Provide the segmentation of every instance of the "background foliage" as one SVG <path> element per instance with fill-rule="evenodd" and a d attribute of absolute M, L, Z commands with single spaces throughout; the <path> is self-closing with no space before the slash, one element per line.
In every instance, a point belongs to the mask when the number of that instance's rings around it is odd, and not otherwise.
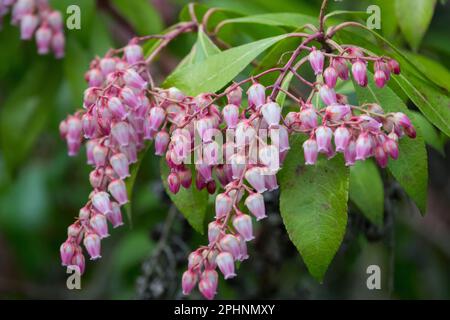
<path fill-rule="evenodd" d="M 258 227 L 258 240 L 250 247 L 252 259 L 241 266 L 238 278 L 221 284 L 220 298 L 450 298 L 450 236 L 448 142 L 450 127 L 444 116 L 450 112 L 448 99 L 450 42 L 447 33 L 450 8 L 446 1 L 367 0 L 357 1 L 330 1 L 330 9 L 363 11 L 372 3 L 382 7 L 382 29 L 376 38 L 363 33 L 339 33 L 342 40 L 362 45 L 377 53 L 389 47 L 379 36 L 386 38 L 399 49 L 392 54 L 399 59 L 408 78 L 397 77 L 388 90 L 396 93 L 380 95 L 377 90 L 358 92 L 351 88 L 346 89 L 355 101 L 378 100 L 395 111 L 409 107 L 427 145 L 426 151 L 415 141 L 405 141 L 404 149 L 413 156 L 392 165 L 389 170 L 380 172 L 371 162 L 357 165 L 345 174 L 335 176 L 334 168 L 344 170 L 338 157 L 329 163 L 318 163 L 319 168 L 330 166 L 331 175 L 318 168 L 305 168 L 291 189 L 301 152 L 296 141 L 283 170 L 283 193 L 279 203 L 276 194 L 267 195 L 271 218 Z M 179 297 L 178 285 L 187 252 L 203 240 L 172 207 L 160 179 L 160 161 L 149 152 L 143 159 L 133 192 L 132 219 L 103 244 L 103 260 L 90 264 L 82 283 L 83 291 L 70 292 L 65 287 L 66 272 L 59 264 L 58 249 L 65 236 L 65 231 L 89 193 L 88 171 L 83 154 L 76 158 L 67 158 L 65 145 L 58 137 L 58 122 L 80 105 L 85 84 L 83 76 L 92 57 L 104 54 L 108 48 L 123 46 L 133 34 L 142 35 L 159 32 L 180 19 L 188 19 L 186 1 L 178 0 L 76 0 L 55 0 L 53 5 L 64 12 L 67 6 L 76 2 L 82 9 L 82 29 L 67 32 L 67 54 L 64 60 L 36 56 L 34 44 L 21 42 L 18 30 L 6 23 L 0 34 L 0 226 L 0 296 L 6 298 L 124 298 Z M 224 19 L 234 19 L 219 32 L 222 39 L 233 46 L 274 37 L 239 49 L 242 53 L 251 52 L 245 59 L 225 61 L 218 65 L 221 72 L 236 75 L 257 56 L 260 68 L 273 66 L 284 52 L 295 48 L 291 40 L 275 41 L 276 37 L 317 17 L 320 1 L 280 0 L 211 0 L 202 2 L 195 10 L 200 17 L 207 7 L 225 8 L 211 18 L 211 26 Z M 219 49 L 202 32 L 178 39 L 162 56 L 154 67 L 160 84 L 183 57 L 188 57 L 166 81 L 164 85 L 176 84 L 191 94 L 197 94 L 206 72 L 194 66 Z M 287 229 L 314 277 L 323 280 L 322 286 L 312 278 L 289 240 L 279 214 L 281 208 L 286 223 L 299 209 L 289 204 L 289 199 L 309 188 L 308 180 L 312 177 L 324 184 L 333 184 L 335 192 L 326 212 L 318 217 L 310 207 L 302 211 L 302 225 L 287 223 Z M 371 263 L 382 266 L 382 290 L 374 292 L 365 289 L 366 269 Z M 343 243 L 328 272 L 324 273 L 335 252 L 326 244 L 317 244 L 313 237 L 319 225 L 327 231 L 325 241 L 343 238 Z M 193 195 L 184 194 L 185 199 L 202 198 L 205 206 L 188 221 L 198 230 L 203 229 L 197 215 L 211 216 L 211 206 L 203 193 Z M 332 201 L 347 196 L 345 184 L 350 184 L 348 214 Z M 216 90 L 224 84 L 217 78 L 207 83 L 208 90 Z M 166 217 L 174 219 L 173 232 L 165 233 Z M 320 201 L 320 189 L 309 190 L 313 201 Z M 314 257 L 321 248 L 326 248 L 319 263 Z M 172 255 L 163 254 L 161 236 Z M 342 215 L 339 219 L 328 219 L 333 210 Z M 393 176 L 399 181 L 403 189 L 391 180 Z M 287 12 L 292 14 L 277 16 L 275 12 Z M 423 166 L 427 153 L 429 166 Z M 414 201 L 416 206 L 406 198 L 404 192 Z M 193 70 L 186 79 L 187 67 Z M 405 93 L 397 97 L 400 87 Z M 419 211 L 428 215 L 421 219 Z M 304 248 L 305 241 L 313 246 Z M 355 18 L 365 18 L 360 12 Z"/>

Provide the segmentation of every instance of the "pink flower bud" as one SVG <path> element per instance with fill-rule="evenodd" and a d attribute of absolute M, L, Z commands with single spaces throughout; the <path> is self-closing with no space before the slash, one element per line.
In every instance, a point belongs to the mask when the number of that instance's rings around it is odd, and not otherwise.
<path fill-rule="evenodd" d="M 241 105 L 242 99 L 242 88 L 238 86 L 239 87 L 237 87 L 230 91 L 228 92 L 227 90 L 227 95 L 228 103 L 232 105 L 239 106 Z"/>
<path fill-rule="evenodd" d="M 380 70 L 384 72 L 386 80 L 387 82 L 390 78 L 390 74 L 391 72 L 389 68 L 388 64 L 382 61 L 376 61 L 374 64 L 374 71 L 376 72 Z"/>
<path fill-rule="evenodd" d="M 108 153 L 108 149 L 105 146 L 98 144 L 93 148 L 93 156 L 95 164 L 97 167 L 104 166 L 106 163 L 106 157 Z"/>
<path fill-rule="evenodd" d="M 381 70 L 377 70 L 374 75 L 374 80 L 377 87 L 382 88 L 384 87 L 387 81 L 387 78 L 385 72 Z"/>
<path fill-rule="evenodd" d="M 121 147 L 127 146 L 130 142 L 130 130 L 129 126 L 127 122 L 121 121 L 123 122 L 114 123 L 111 127 L 111 133 L 113 137 L 118 143 Z"/>
<path fill-rule="evenodd" d="M 237 179 L 241 178 L 244 172 L 245 168 L 245 164 L 246 160 L 245 157 L 239 154 L 235 154 L 230 157 L 230 158 L 232 173 L 232 177 L 233 179 Z"/>
<path fill-rule="evenodd" d="M 371 141 L 369 136 L 366 132 L 362 132 L 359 136 L 356 142 L 356 160 L 364 160 L 371 154 L 372 150 L 372 146 Z"/>
<path fill-rule="evenodd" d="M 104 81 L 104 78 L 102 73 L 99 69 L 95 68 L 93 68 L 86 73 L 86 80 L 88 81 L 88 85 L 91 87 L 101 87 Z"/>
<path fill-rule="evenodd" d="M 60 247 L 60 254 L 63 267 L 64 266 L 70 265 L 72 258 L 75 252 L 75 245 L 69 240 L 65 241 Z"/>
<path fill-rule="evenodd" d="M 264 175 L 265 179 L 265 184 L 268 190 L 271 191 L 277 190 L 279 186 L 277 181 L 276 174 L 272 174 L 274 173 L 269 169 L 267 168 L 263 168 Z"/>
<path fill-rule="evenodd" d="M 208 224 L 208 237 L 209 243 L 214 243 L 219 237 L 221 233 L 221 224 L 215 221 L 214 221 Z"/>
<path fill-rule="evenodd" d="M 82 123 L 80 119 L 78 117 L 74 116 L 69 116 L 67 120 L 67 137 L 74 140 L 78 140 L 80 138 L 82 129 Z"/>
<path fill-rule="evenodd" d="M 197 251 L 193 251 L 195 252 L 190 253 L 188 257 L 188 269 L 192 270 L 199 269 L 201 268 L 203 256 Z"/>
<path fill-rule="evenodd" d="M 98 88 L 89 88 L 84 91 L 84 96 L 83 100 L 85 107 L 85 108 L 95 104 L 98 98 L 99 91 Z"/>
<path fill-rule="evenodd" d="M 263 116 L 265 121 L 266 121 L 270 128 L 278 127 L 280 121 L 281 115 L 281 109 L 279 105 L 274 102 L 270 102 L 263 105 L 262 104 L 261 111 Z"/>
<path fill-rule="evenodd" d="M 107 222 L 106 216 L 102 214 L 94 214 L 91 218 L 90 220 L 90 224 L 94 231 L 98 234 L 101 239 L 105 238 L 109 236 Z"/>
<path fill-rule="evenodd" d="M 368 82 L 367 75 L 367 67 L 365 62 L 358 60 L 352 65 L 352 72 L 354 79 L 357 83 L 359 86 L 363 87 L 367 86 Z"/>
<path fill-rule="evenodd" d="M 63 27 L 63 21 L 61 13 L 58 11 L 52 11 L 47 17 L 47 21 L 52 29 L 55 31 L 60 31 Z"/>
<path fill-rule="evenodd" d="M 348 80 L 349 76 L 349 72 L 347 64 L 344 58 L 336 58 L 334 59 L 333 60 L 332 65 L 336 71 L 340 79 L 341 78 L 343 80 Z"/>
<path fill-rule="evenodd" d="M 299 119 L 303 127 L 304 126 L 306 130 L 307 129 L 312 129 L 317 127 L 317 116 L 316 111 L 312 105 L 310 106 L 302 109 L 300 113 L 299 114 Z"/>
<path fill-rule="evenodd" d="M 37 27 L 39 22 L 39 18 L 36 16 L 32 14 L 27 14 L 22 18 L 21 23 L 21 39 L 24 40 L 29 40 L 32 38 L 33 34 Z"/>
<path fill-rule="evenodd" d="M 82 117 L 82 126 L 85 138 L 89 139 L 94 137 L 97 127 L 97 123 L 94 117 L 89 113 L 85 113 Z"/>
<path fill-rule="evenodd" d="M 350 131 L 344 126 L 340 126 L 335 130 L 334 135 L 334 139 L 336 148 L 336 152 L 344 152 L 346 149 L 350 141 L 351 137 Z"/>
<path fill-rule="evenodd" d="M 254 239 L 253 232 L 252 221 L 250 216 L 245 214 L 239 214 L 234 217 L 233 221 L 233 225 L 234 227 L 239 233 L 245 241 L 250 241 Z"/>
<path fill-rule="evenodd" d="M 38 53 L 41 54 L 45 54 L 49 53 L 50 49 L 50 45 L 52 41 L 52 30 L 46 26 L 45 25 L 36 30 L 36 44 L 38 48 Z"/>
<path fill-rule="evenodd" d="M 97 234 L 93 233 L 89 233 L 85 235 L 83 243 L 91 258 L 91 260 L 95 260 L 101 258 L 100 252 L 101 250 L 101 243 L 100 238 Z"/>
<path fill-rule="evenodd" d="M 182 278 L 182 290 L 184 295 L 189 295 L 197 283 L 198 279 L 198 274 L 190 270 L 188 270 L 184 272 Z"/>
<path fill-rule="evenodd" d="M 259 107 L 265 103 L 265 87 L 259 83 L 255 83 L 250 86 L 250 87 L 247 92 L 248 98 L 248 104 L 250 108 L 255 108 L 259 109 Z"/>
<path fill-rule="evenodd" d="M 238 238 L 230 234 L 226 234 L 219 242 L 220 246 L 223 250 L 224 251 L 231 253 L 234 258 L 238 259 L 240 255 L 240 247 Z"/>
<path fill-rule="evenodd" d="M 68 228 L 67 232 L 69 237 L 76 239 L 77 239 L 80 234 L 82 230 L 82 227 L 77 223 L 72 223 Z"/>
<path fill-rule="evenodd" d="M 338 75 L 336 69 L 330 66 L 331 67 L 326 68 L 324 72 L 324 78 L 325 82 L 330 88 L 334 88 L 336 86 Z"/>
<path fill-rule="evenodd" d="M 267 189 L 265 185 L 265 177 L 266 176 L 262 175 L 262 171 L 260 167 L 254 167 L 246 171 L 245 176 L 246 179 L 250 184 L 258 193 L 262 193 L 266 191 Z"/>
<path fill-rule="evenodd" d="M 382 145 L 378 145 L 375 149 L 375 158 L 378 164 L 381 168 L 385 168 L 387 166 L 388 162 L 388 156 L 383 148 L 383 146 Z"/>
<path fill-rule="evenodd" d="M 410 120 L 404 113 L 398 112 L 394 114 L 394 122 L 396 126 L 399 126 L 403 128 L 408 136 L 411 138 L 415 138 L 416 136 L 416 132 Z"/>
<path fill-rule="evenodd" d="M 116 174 L 117 174 L 120 179 L 124 179 L 130 176 L 129 169 L 129 165 L 127 157 L 122 153 L 117 153 L 111 157 L 109 161 Z"/>
<path fill-rule="evenodd" d="M 92 198 L 92 203 L 95 209 L 99 211 L 101 213 L 106 215 L 107 214 L 111 212 L 111 204 L 108 193 L 107 193 L 103 191 L 99 192 L 96 192 Z"/>
<path fill-rule="evenodd" d="M 112 58 L 104 58 L 100 60 L 100 69 L 102 72 L 104 76 L 106 76 L 115 71 L 116 67 L 116 61 Z"/>
<path fill-rule="evenodd" d="M 178 173 L 180 180 L 181 185 L 185 188 L 189 188 L 191 186 L 192 182 L 192 174 L 190 169 L 186 167 L 182 169 L 178 172 Z"/>
<path fill-rule="evenodd" d="M 224 193 L 220 193 L 222 194 L 218 194 L 215 201 L 215 205 L 216 219 L 219 219 L 229 214 L 231 210 L 233 205 L 233 201 L 231 197 Z"/>
<path fill-rule="evenodd" d="M 238 106 L 231 104 L 229 104 L 223 108 L 223 116 L 228 128 L 232 129 L 236 128 L 236 126 L 239 120 L 239 110 Z"/>
<path fill-rule="evenodd" d="M 140 90 L 145 90 L 147 87 L 148 83 L 133 69 L 129 68 L 125 72 L 123 76 L 124 81 L 126 85 L 132 88 Z"/>
<path fill-rule="evenodd" d="M 78 253 L 75 253 L 71 261 L 70 265 L 76 267 L 80 273 L 81 276 L 84 273 L 85 269 L 85 260 L 84 255 L 80 252 L 76 252 Z"/>
<path fill-rule="evenodd" d="M 326 85 L 322 85 L 324 86 L 321 86 L 319 93 L 322 100 L 325 104 L 326 105 L 331 105 L 337 103 L 337 99 L 335 91 L 331 88 Z"/>
<path fill-rule="evenodd" d="M 119 203 L 113 202 L 111 204 L 112 209 L 106 216 L 106 217 L 111 224 L 112 224 L 113 228 L 116 228 L 123 225 L 122 215 Z"/>
<path fill-rule="evenodd" d="M 217 287 L 218 281 L 218 275 L 216 271 L 214 270 L 208 269 L 203 272 L 201 279 L 199 283 L 199 290 L 204 297 L 209 300 L 212 300 L 216 294 Z"/>
<path fill-rule="evenodd" d="M 316 75 L 317 75 L 323 72 L 325 56 L 324 55 L 320 50 L 316 50 L 314 47 L 313 49 L 309 55 L 309 61 L 313 70 L 315 74 Z"/>
<path fill-rule="evenodd" d="M 329 127 L 325 126 L 319 126 L 315 131 L 316 138 L 318 150 L 318 152 L 325 153 L 327 153 L 331 148 L 331 142 L 333 134 L 332 130 Z"/>
<path fill-rule="evenodd" d="M 91 185 L 94 189 L 101 189 L 105 187 L 106 179 L 104 179 L 104 170 L 103 168 L 99 168 L 90 172 L 89 176 L 89 180 Z"/>
<path fill-rule="evenodd" d="M 280 125 L 278 129 L 271 129 L 270 132 L 270 136 L 272 144 L 276 146 L 278 149 L 280 153 L 286 151 L 290 149 L 289 140 L 289 133 L 287 129 L 284 125 Z"/>
<path fill-rule="evenodd" d="M 240 256 L 238 260 L 242 262 L 243 261 L 247 260 L 249 257 L 247 249 L 247 245 L 245 240 L 241 237 L 239 237 L 240 249 Z"/>
<path fill-rule="evenodd" d="M 169 144 L 170 138 L 169 134 L 165 131 L 160 131 L 156 134 L 155 139 L 155 155 L 162 156 L 166 152 L 168 144 Z"/>
<path fill-rule="evenodd" d="M 179 192 L 181 184 L 180 181 L 178 174 L 175 172 L 171 172 L 173 173 L 170 173 L 167 179 L 169 189 L 173 194 L 177 194 Z"/>
<path fill-rule="evenodd" d="M 245 204 L 249 210 L 255 217 L 257 221 L 258 221 L 265 218 L 266 217 L 264 201 L 262 194 L 256 193 L 247 197 L 245 201 Z"/>
<path fill-rule="evenodd" d="M 400 66 L 398 62 L 394 59 L 390 59 L 392 60 L 389 60 L 388 65 L 391 72 L 397 75 L 401 73 Z"/>
<path fill-rule="evenodd" d="M 123 180 L 117 179 L 113 181 L 108 185 L 108 190 L 121 206 L 128 202 L 128 198 L 126 188 L 126 186 Z"/>
<path fill-rule="evenodd" d="M 278 150 L 276 146 L 272 145 L 265 145 L 259 149 L 259 161 L 269 169 L 269 173 L 273 174 L 277 172 L 280 168 L 279 150 Z"/>
<path fill-rule="evenodd" d="M 65 38 L 63 33 L 62 32 L 58 32 L 54 34 L 52 38 L 52 43 L 51 43 L 54 54 L 57 59 L 63 58 L 65 54 Z"/>
<path fill-rule="evenodd" d="M 160 107 L 153 107 L 150 111 L 148 119 L 149 120 L 148 124 L 151 130 L 158 131 L 165 119 L 165 110 Z"/>
<path fill-rule="evenodd" d="M 224 276 L 224 279 L 230 279 L 236 276 L 235 272 L 235 268 L 233 256 L 228 252 L 222 252 L 220 253 L 219 253 L 216 259 L 216 262 L 219 268 Z"/>
<path fill-rule="evenodd" d="M 395 160 L 398 159 L 399 153 L 398 145 L 396 141 L 390 138 L 387 138 L 383 145 L 384 149 L 388 154 L 391 158 Z"/>
<path fill-rule="evenodd" d="M 345 164 L 347 166 L 349 166 L 354 165 L 356 158 L 356 142 L 353 140 L 351 140 L 348 145 L 344 152 Z"/>
<path fill-rule="evenodd" d="M 130 44 L 124 48 L 124 55 L 127 62 L 132 65 L 143 60 L 144 58 L 143 51 L 141 47 L 139 45 L 135 44 Z"/>
<path fill-rule="evenodd" d="M 128 87 L 124 87 L 120 92 L 120 96 L 121 98 L 125 103 L 127 105 L 132 109 L 136 109 L 140 104 L 140 102 L 138 98 L 134 92 L 129 88 Z"/>
<path fill-rule="evenodd" d="M 80 221 L 84 222 L 88 220 L 89 219 L 91 214 L 91 210 L 86 206 L 84 207 L 83 207 L 79 210 L 79 214 L 78 216 L 80 220 Z"/>
<path fill-rule="evenodd" d="M 205 182 L 209 182 L 213 180 L 212 175 L 212 168 L 210 165 L 206 164 L 200 164 L 196 165 L 196 167 L 197 170 L 203 178 Z"/>
<path fill-rule="evenodd" d="M 351 115 L 351 109 L 349 105 L 343 104 L 336 104 L 338 103 L 330 105 L 326 108 L 326 114 L 327 118 L 333 121 L 339 121 L 344 119 L 347 120 Z"/>
<path fill-rule="evenodd" d="M 68 154 L 69 156 L 73 156 L 77 155 L 79 150 L 81 146 L 81 142 L 80 139 L 72 139 L 68 138 L 67 141 L 68 150 Z"/>
<path fill-rule="evenodd" d="M 307 165 L 313 165 L 316 163 L 318 155 L 318 146 L 316 140 L 312 138 L 310 138 L 310 139 L 304 142 L 303 144 L 305 163 Z"/>

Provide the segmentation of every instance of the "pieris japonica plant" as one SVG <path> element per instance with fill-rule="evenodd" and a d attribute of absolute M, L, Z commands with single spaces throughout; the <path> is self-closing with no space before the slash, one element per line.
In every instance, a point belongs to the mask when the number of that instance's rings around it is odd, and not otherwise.
<path fill-rule="evenodd" d="M 52 9 L 47 0 L 0 0 L 0 29 L 1 29 L 4 16 L 11 14 L 11 23 L 20 27 L 20 36 L 22 40 L 31 40 L 35 38 L 38 54 L 43 55 L 53 52 L 56 58 L 63 58 L 65 50 L 65 41 L 62 16 L 60 12 Z"/>
<path fill-rule="evenodd" d="M 208 32 L 208 20 L 217 10 L 208 10 L 200 23 L 191 5 L 191 21 L 180 22 L 163 34 L 132 38 L 124 48 L 110 50 L 103 56 L 94 59 L 85 75 L 87 85 L 82 108 L 60 123 L 60 135 L 67 143 L 69 156 L 75 156 L 84 143 L 88 165 L 93 168 L 89 176 L 92 192 L 68 231 L 68 235 L 60 250 L 63 266 L 77 266 L 82 274 L 85 270 L 86 257 L 95 260 L 101 258 L 101 241 L 109 236 L 111 229 L 123 225 L 122 210 L 129 201 L 130 185 L 127 180 L 150 145 L 156 155 L 162 157 L 168 170 L 164 182 L 181 212 L 187 210 L 177 200 L 177 195 L 188 190 L 209 193 L 215 204 L 215 217 L 207 223 L 208 242 L 190 253 L 181 281 L 183 294 L 189 295 L 196 287 L 206 299 L 213 299 L 217 292 L 219 273 L 227 280 L 237 275 L 237 264 L 249 259 L 247 247 L 255 237 L 256 222 L 267 218 L 263 194 L 281 188 L 281 213 L 290 237 L 299 250 L 314 277 L 321 279 L 341 242 L 345 231 L 350 167 L 365 161 L 374 161 L 382 169 L 389 168 L 393 176 L 402 180 L 397 163 L 403 156 L 402 141 L 416 138 L 417 132 L 403 103 L 388 86 L 389 81 L 401 76 L 399 60 L 387 55 L 377 55 L 369 48 L 346 42 L 338 34 L 352 27 L 366 28 L 354 21 L 331 25 L 325 14 L 327 0 L 323 2 L 317 23 L 306 23 L 295 31 L 221 51 L 214 44 L 215 39 L 219 43 L 220 28 L 234 20 L 221 21 L 213 32 Z M 209 48 L 195 63 L 187 64 L 185 60 L 163 84 L 155 83 L 151 66 L 163 49 L 184 33 L 197 33 L 200 41 Z M 294 51 L 280 52 L 282 58 L 277 65 L 245 75 L 244 69 L 264 50 L 288 38 L 299 41 Z M 353 102 L 342 89 L 347 84 L 355 88 L 359 102 Z M 295 82 L 308 89 L 306 94 L 300 94 L 295 89 Z M 198 46 L 190 53 L 191 57 L 203 48 Z M 267 75 L 276 80 L 267 84 Z M 34 28 L 25 32 L 30 37 Z M 393 99 L 384 99 L 384 92 Z M 43 27 L 54 25 L 47 21 Z"/>

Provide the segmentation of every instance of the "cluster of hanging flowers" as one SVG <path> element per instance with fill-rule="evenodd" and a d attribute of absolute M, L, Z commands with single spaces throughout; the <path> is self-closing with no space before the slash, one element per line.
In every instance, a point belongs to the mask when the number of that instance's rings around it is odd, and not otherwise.
<path fill-rule="evenodd" d="M 111 51 L 105 57 L 94 59 L 86 76 L 89 87 L 85 92 L 83 109 L 68 117 L 60 125 L 61 136 L 67 141 L 70 156 L 75 155 L 85 139 L 88 164 L 93 166 L 89 179 L 93 189 L 88 201 L 73 224 L 68 229 L 68 237 L 60 249 L 63 266 L 77 266 L 82 273 L 86 267 L 81 242 L 92 260 L 100 257 L 101 240 L 109 235 L 108 220 L 113 227 L 122 226 L 121 206 L 128 202 L 125 180 L 129 175 L 129 166 L 137 161 L 138 153 L 144 150 L 146 140 L 154 140 L 155 155 L 164 156 L 170 171 L 167 180 L 169 191 L 176 194 L 183 188 L 205 189 L 211 194 L 218 192 L 215 199 L 215 218 L 208 226 L 208 244 L 200 247 L 189 255 L 187 269 L 182 276 L 182 290 L 187 296 L 196 286 L 205 298 L 212 299 L 216 294 L 218 282 L 218 269 L 227 280 L 236 276 L 235 263 L 248 259 L 247 242 L 254 240 L 253 223 L 267 217 L 262 193 L 278 189 L 277 175 L 289 150 L 289 135 L 301 133 L 308 137 L 303 146 L 306 165 L 314 165 L 320 153 L 329 158 L 343 152 L 347 166 L 373 156 L 382 168 L 387 165 L 389 157 L 395 160 L 398 156 L 398 139 L 405 135 L 415 138 L 415 130 L 407 116 L 401 113 L 384 113 L 382 106 L 375 104 L 353 106 L 348 103 L 346 96 L 336 93 L 335 89 L 338 79 L 349 80 L 351 73 L 355 82 L 362 86 L 368 86 L 367 69 L 369 62 L 373 62 L 375 83 L 380 87 L 384 86 L 391 76 L 400 72 L 398 63 L 392 59 L 365 55 L 359 47 L 347 47 L 336 55 L 311 48 L 308 59 L 317 77 L 316 83 L 310 83 L 297 74 L 295 69 L 289 68 L 297 77 L 311 86 L 311 95 L 306 101 L 285 91 L 298 105 L 298 111 L 283 116 L 281 107 L 275 101 L 277 86 L 266 87 L 256 81 L 259 77 L 277 69 L 267 70 L 261 74 L 231 85 L 221 93 L 204 93 L 194 97 L 186 95 L 176 88 L 162 89 L 154 87 L 142 49 L 133 39 L 124 49 Z M 244 99 L 242 86 L 251 82 Z M 317 95 L 321 102 L 315 105 L 310 101 Z M 225 143 L 220 139 L 226 135 Z"/>
<path fill-rule="evenodd" d="M 62 16 L 60 12 L 52 9 L 47 0 L 0 0 L 0 28 L 1 30 L 3 17 L 11 12 L 11 24 L 20 27 L 20 36 L 22 40 L 30 40 L 35 38 L 39 54 L 44 55 L 53 52 L 56 58 L 63 58 L 65 51 L 65 40 Z"/>

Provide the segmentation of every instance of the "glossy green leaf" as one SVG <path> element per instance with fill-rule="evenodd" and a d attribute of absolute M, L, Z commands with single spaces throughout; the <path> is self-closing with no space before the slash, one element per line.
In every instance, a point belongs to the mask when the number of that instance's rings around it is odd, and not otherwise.
<path fill-rule="evenodd" d="M 433 16 L 436 3 L 436 0 L 396 0 L 396 13 L 399 25 L 401 30 L 409 44 L 414 50 L 417 50 L 427 30 Z"/>
<path fill-rule="evenodd" d="M 398 27 L 398 21 L 396 16 L 395 5 L 395 1 L 391 0 L 375 0 L 375 4 L 381 8 L 381 31 L 384 36 L 388 37 L 392 37 L 395 33 Z"/>
<path fill-rule="evenodd" d="M 157 11 L 153 7 L 149 1 L 145 0 L 135 0 L 131 1 L 127 0 L 111 0 L 112 4 L 118 11 L 134 28 L 139 35 L 147 35 L 157 33 L 162 30 L 162 22 L 160 17 Z"/>
<path fill-rule="evenodd" d="M 305 166 L 302 148 L 302 139 L 295 140 L 279 175 L 281 189 L 280 198 L 280 212 L 290 238 L 300 253 L 311 275 L 319 281 L 322 281 L 328 267 L 340 246 L 345 233 L 347 222 L 347 207 L 349 180 L 349 170 L 344 164 L 341 154 L 329 161 L 322 157 L 315 166 Z"/>
<path fill-rule="evenodd" d="M 384 189 L 381 177 L 377 167 L 373 161 L 367 160 L 365 161 L 359 161 L 355 163 L 355 165 L 350 168 L 350 181 L 349 196 L 352 201 L 371 222 L 381 227 L 383 223 L 384 201 Z"/>
<path fill-rule="evenodd" d="M 427 199 L 428 169 L 427 156 L 424 139 L 421 132 L 419 123 L 417 122 L 413 113 L 409 111 L 403 102 L 390 88 L 386 87 L 382 89 L 377 88 L 373 81 L 372 74 L 369 74 L 369 84 L 367 88 L 362 88 L 356 85 L 355 88 L 358 98 L 360 104 L 371 103 L 377 103 L 387 112 L 402 112 L 408 115 L 413 123 L 417 131 L 417 135 L 416 139 L 412 139 L 405 137 L 400 140 L 399 146 L 400 154 L 399 158 L 395 161 L 391 159 L 388 166 L 389 170 L 406 192 L 416 204 L 422 214 L 425 214 Z"/>
<path fill-rule="evenodd" d="M 204 233 L 204 222 L 206 211 L 208 204 L 208 194 L 206 190 L 199 191 L 195 186 L 195 173 L 194 176 L 192 186 L 188 189 L 181 187 L 179 192 L 176 194 L 171 193 L 168 188 L 167 182 L 167 178 L 169 174 L 169 169 L 163 157 L 161 160 L 161 176 L 164 187 L 171 200 L 193 228 L 198 232 L 202 234 Z"/>
<path fill-rule="evenodd" d="M 238 24 L 236 23 L 245 24 L 251 23 L 254 24 L 260 24 L 274 26 L 282 26 L 295 28 L 299 28 L 306 24 L 310 24 L 317 25 L 317 18 L 301 14 L 295 13 L 271 13 L 267 14 L 254 15 L 236 18 L 224 20 L 221 24 L 223 26 L 227 24 Z"/>
<path fill-rule="evenodd" d="M 425 142 L 443 155 L 445 155 L 444 146 L 444 140 L 435 127 L 423 116 L 418 112 L 413 112 L 415 116 L 417 122 L 418 122 L 422 132 Z"/>
<path fill-rule="evenodd" d="M 165 87 L 176 87 L 188 95 L 196 95 L 203 92 L 215 92 L 219 90 L 232 80 L 259 55 L 264 51 L 277 42 L 287 37 L 287 34 L 274 37 L 268 38 L 232 48 L 209 57 L 203 62 L 197 63 L 172 73 L 166 80 L 163 85 Z"/>

